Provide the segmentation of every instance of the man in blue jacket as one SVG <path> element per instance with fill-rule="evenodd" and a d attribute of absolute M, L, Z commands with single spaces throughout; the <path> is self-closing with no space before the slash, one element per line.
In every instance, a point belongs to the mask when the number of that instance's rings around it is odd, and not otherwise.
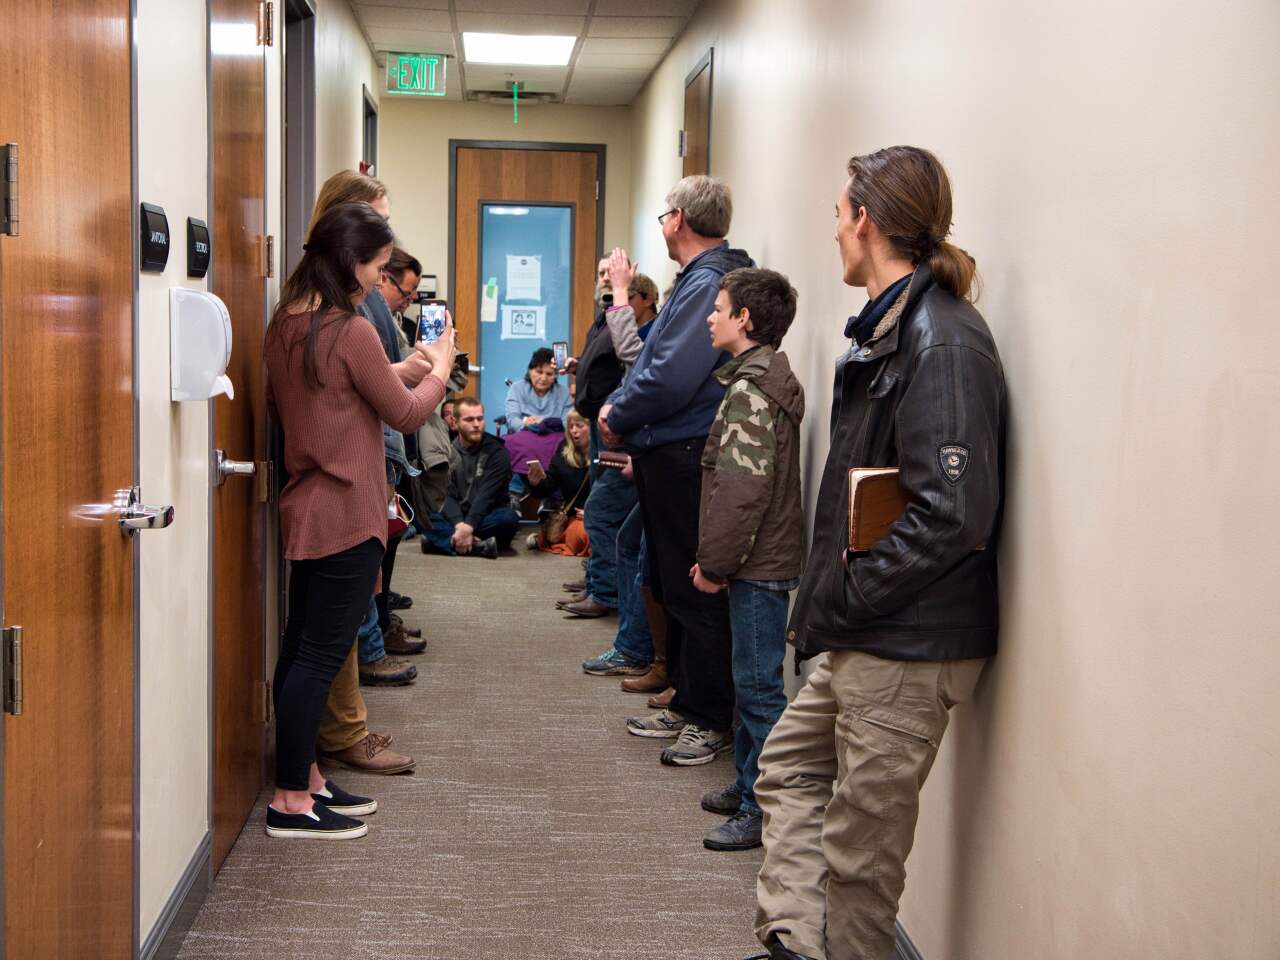
<path fill-rule="evenodd" d="M 631 453 L 650 558 L 652 590 L 668 615 L 668 671 L 676 692 L 669 708 L 652 716 L 627 719 L 629 733 L 677 741 L 660 755 L 663 763 L 677 765 L 705 764 L 730 747 L 734 697 L 731 670 L 731 631 L 725 594 L 704 594 L 693 588 L 689 573 L 696 560 L 701 482 L 701 453 L 724 391 L 712 373 L 729 355 L 713 349 L 706 324 L 725 272 L 755 264 L 744 250 L 730 248 L 725 240 L 733 212 L 728 186 L 706 175 L 682 178 L 667 196 L 667 210 L 658 217 L 669 256 L 682 267 L 638 358 L 598 416 L 602 440 L 611 445 L 622 444 Z"/>

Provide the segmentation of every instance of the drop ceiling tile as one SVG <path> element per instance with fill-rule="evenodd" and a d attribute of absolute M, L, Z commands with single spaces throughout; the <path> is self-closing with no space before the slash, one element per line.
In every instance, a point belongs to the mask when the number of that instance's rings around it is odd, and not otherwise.
<path fill-rule="evenodd" d="M 670 48 L 670 40 L 666 38 L 634 38 L 624 39 L 596 38 L 588 37 L 583 43 L 580 54 L 651 54 L 660 58 Z"/>
<path fill-rule="evenodd" d="M 352 5 L 358 16 L 362 8 L 395 8 L 421 10 L 449 10 L 449 0 L 359 0 L 360 1 Z"/>
<path fill-rule="evenodd" d="M 564 102 L 574 104 L 607 106 L 624 105 L 633 102 L 640 89 L 639 85 L 618 86 L 614 85 L 579 84 L 575 82 L 570 87 Z"/>
<path fill-rule="evenodd" d="M 576 62 L 577 67 L 594 68 L 644 70 L 651 72 L 658 64 L 662 58 L 661 54 L 588 53 L 581 52 Z"/>
<path fill-rule="evenodd" d="M 412 30 L 444 32 L 448 33 L 452 31 L 452 22 L 448 11 L 438 11 L 397 7 L 376 7 L 362 6 L 357 9 L 357 16 L 364 27 L 368 30 L 381 27 Z"/>
<path fill-rule="evenodd" d="M 569 35 L 576 36 L 581 35 L 586 18 L 565 16 L 541 16 L 525 14 L 511 14 L 459 12 L 457 17 L 459 31 L 506 33 L 528 35 Z"/>
<path fill-rule="evenodd" d="M 567 15 L 586 16 L 590 6 L 590 0 L 456 0 L 456 9 L 460 12 L 514 13 L 539 16 L 548 15 Z"/>
<path fill-rule="evenodd" d="M 385 28 L 369 28 L 368 33 L 369 39 L 376 49 L 406 52 L 442 53 L 452 56 L 456 56 L 452 34 L 429 31 L 401 30 Z"/>
<path fill-rule="evenodd" d="M 645 17 L 606 17 L 594 16 L 591 22 L 589 36 L 611 38 L 652 38 L 659 37 L 668 38 L 676 36 L 683 28 L 687 21 L 683 18 Z"/>
<path fill-rule="evenodd" d="M 647 69 L 637 70 L 607 69 L 588 67 L 575 67 L 573 79 L 575 84 L 579 81 L 598 83 L 623 85 L 629 83 L 640 85 L 646 80 L 652 71 Z"/>
<path fill-rule="evenodd" d="M 694 13 L 700 0 L 640 0 L 639 4 L 636 0 L 598 0 L 595 10 L 596 16 L 631 16 L 641 11 L 645 16 L 688 18 Z"/>
<path fill-rule="evenodd" d="M 529 67 L 477 64 L 467 64 L 465 67 L 468 90 L 485 90 L 504 89 L 512 79 L 527 85 L 526 89 L 532 92 L 550 92 L 559 93 L 563 87 L 568 67 Z"/>

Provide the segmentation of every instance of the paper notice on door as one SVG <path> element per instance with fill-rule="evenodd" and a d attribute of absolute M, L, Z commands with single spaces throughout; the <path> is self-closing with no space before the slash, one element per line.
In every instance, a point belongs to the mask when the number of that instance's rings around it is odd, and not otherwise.
<path fill-rule="evenodd" d="M 481 323 L 496 323 L 498 318 L 498 285 L 496 277 L 489 277 L 482 292 L 481 312 Z"/>
<path fill-rule="evenodd" d="M 525 256 L 507 255 L 507 279 L 505 299 L 509 301 L 514 300 L 541 300 L 541 257 L 533 255 Z"/>
<path fill-rule="evenodd" d="M 526 306 L 517 306 L 509 304 L 502 304 L 502 323 L 501 340 L 518 339 L 529 339 L 544 340 L 546 324 L 546 305 Z"/>

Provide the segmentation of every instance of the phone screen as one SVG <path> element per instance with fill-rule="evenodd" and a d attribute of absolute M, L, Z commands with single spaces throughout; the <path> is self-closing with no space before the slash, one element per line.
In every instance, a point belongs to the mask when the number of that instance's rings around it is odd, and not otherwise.
<path fill-rule="evenodd" d="M 557 369 L 562 371 L 567 363 L 568 355 L 568 343 L 565 341 L 557 341 L 552 344 L 554 363 Z"/>
<path fill-rule="evenodd" d="M 443 333 L 445 326 L 445 320 L 446 302 L 442 300 L 428 300 L 422 302 L 420 306 L 421 310 L 418 329 L 419 337 L 419 342 L 426 344 L 434 343 Z"/>

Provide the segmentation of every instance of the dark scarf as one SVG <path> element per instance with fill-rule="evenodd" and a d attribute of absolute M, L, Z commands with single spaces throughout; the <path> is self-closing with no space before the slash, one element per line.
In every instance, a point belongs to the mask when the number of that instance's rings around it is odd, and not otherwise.
<path fill-rule="evenodd" d="M 860 346 L 870 340 L 878 324 L 910 281 L 913 274 L 909 273 L 890 285 L 876 297 L 865 305 L 859 314 L 850 317 L 846 324 L 844 334 Z"/>

